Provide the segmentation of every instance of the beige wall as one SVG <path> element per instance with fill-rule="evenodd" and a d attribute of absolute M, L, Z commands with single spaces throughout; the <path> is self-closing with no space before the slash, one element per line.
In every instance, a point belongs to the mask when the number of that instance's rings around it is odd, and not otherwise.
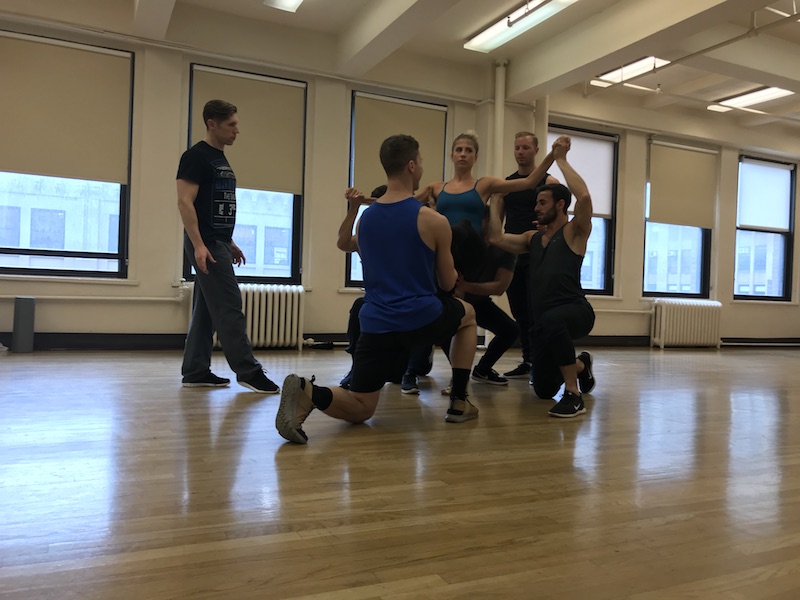
<path fill-rule="evenodd" d="M 131 192 L 130 277 L 128 281 L 59 279 L 0 276 L 0 331 L 11 331 L 13 296 L 37 296 L 36 328 L 38 332 L 184 333 L 189 311 L 187 290 L 181 285 L 181 225 L 176 206 L 174 178 L 178 159 L 185 146 L 188 111 L 188 74 L 191 61 L 305 80 L 308 88 L 303 255 L 303 283 L 308 289 L 304 331 L 308 333 L 343 333 L 354 292 L 344 289 L 345 257 L 335 247 L 336 230 L 346 211 L 341 195 L 348 182 L 350 96 L 353 89 L 406 93 L 409 97 L 448 103 L 448 138 L 467 129 L 476 129 L 481 139 L 481 155 L 475 174 L 486 174 L 493 147 L 492 72 L 486 68 L 472 69 L 408 55 L 396 56 L 369 72 L 368 81 L 354 82 L 322 75 L 334 50 L 334 41 L 323 36 L 293 36 L 284 32 L 267 43 L 256 29 L 230 16 L 216 22 L 213 45 L 204 35 L 212 16 L 200 10 L 180 18 L 171 38 L 220 56 L 179 48 L 146 46 L 122 37 L 104 44 L 136 51 L 136 65 Z M 624 105 L 601 94 L 587 99 L 578 94 L 564 93 L 550 97 L 550 120 L 615 131 L 621 135 L 618 188 L 614 296 L 590 299 L 598 314 L 595 335 L 648 335 L 650 302 L 641 298 L 647 132 L 657 128 L 680 138 L 714 141 L 721 147 L 719 202 L 713 248 L 712 296 L 724 303 L 722 333 L 724 337 L 800 337 L 800 314 L 797 305 L 800 264 L 796 243 L 793 279 L 793 303 L 741 302 L 732 299 L 738 151 L 744 149 L 792 159 L 800 158 L 800 141 L 775 125 L 751 129 L 718 124 L 713 116 L 675 115 Z M 512 104 L 505 110 L 502 175 L 513 172 L 513 132 L 534 126 L 531 108 Z M 130 26 L 115 12 L 97 14 L 91 23 L 124 32 Z M 47 33 L 46 27 L 0 22 L 4 29 Z M 86 42 L 85 34 L 60 32 L 57 37 Z M 43 2 L 59 15 L 59 3 Z"/>

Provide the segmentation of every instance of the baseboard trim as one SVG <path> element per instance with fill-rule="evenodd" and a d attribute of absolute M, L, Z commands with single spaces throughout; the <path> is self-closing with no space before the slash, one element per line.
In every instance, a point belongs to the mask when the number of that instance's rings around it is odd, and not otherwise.
<path fill-rule="evenodd" d="M 138 334 L 126 333 L 122 334 L 100 333 L 35 333 L 34 338 L 34 350 L 168 350 L 183 349 L 186 334 Z M 646 336 L 589 336 L 576 342 L 577 346 L 644 347 L 650 346 L 650 338 Z M 800 338 L 721 338 L 724 346 L 746 346 L 763 347 L 800 346 Z M 312 338 L 317 342 L 330 342 L 336 345 L 346 345 L 348 341 L 346 333 L 304 333 L 304 339 Z M 0 343 L 10 348 L 12 341 L 12 332 L 0 332 Z M 478 339 L 479 345 L 484 340 Z"/>
<path fill-rule="evenodd" d="M 34 333 L 34 351 L 53 350 L 169 350 L 182 349 L 184 345 L 186 334 L 141 334 L 77 333 Z M 0 333 L 0 341 L 11 349 L 12 333 Z"/>
<path fill-rule="evenodd" d="M 777 347 L 786 346 L 800 346 L 800 338 L 722 338 L 722 344 L 726 346 L 773 346 Z"/>

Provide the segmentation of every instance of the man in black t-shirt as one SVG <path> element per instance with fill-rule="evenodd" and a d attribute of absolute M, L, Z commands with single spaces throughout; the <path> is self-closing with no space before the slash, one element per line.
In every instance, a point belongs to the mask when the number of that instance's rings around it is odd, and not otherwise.
<path fill-rule="evenodd" d="M 224 147 L 233 144 L 239 131 L 237 109 L 233 104 L 220 100 L 211 100 L 204 106 L 203 117 L 206 128 L 206 137 L 182 154 L 177 175 L 178 206 L 185 230 L 184 249 L 196 273 L 191 320 L 186 340 L 182 369 L 183 387 L 225 387 L 231 380 L 213 374 L 210 369 L 213 346 L 213 335 L 216 331 L 226 359 L 241 385 L 258 393 L 272 394 L 280 392 L 279 387 L 266 376 L 261 365 L 255 358 L 246 331 L 246 321 L 242 309 L 241 293 L 232 266 L 244 264 L 247 258 L 232 239 L 236 215 L 236 177 L 224 154 Z"/>
<path fill-rule="evenodd" d="M 530 332 L 530 292 L 529 257 L 527 252 L 518 256 L 513 278 L 506 292 L 511 312 L 518 326 L 522 352 L 522 362 L 514 369 L 503 374 L 504 378 L 527 378 L 531 377 Z M 519 234 L 536 229 L 536 218 L 534 210 L 536 204 L 536 188 L 506 194 L 499 202 L 506 220 L 505 229 L 506 233 Z M 519 169 L 505 179 L 510 180 L 524 178 L 536 168 L 535 157 L 539 150 L 537 135 L 527 131 L 520 131 L 515 136 L 514 156 Z M 545 184 L 558 183 L 558 180 L 548 173 L 536 186 L 537 188 Z"/>
<path fill-rule="evenodd" d="M 592 202 L 586 183 L 566 160 L 567 146 L 554 147 L 554 157 L 566 180 L 567 185 L 548 184 L 538 190 L 536 212 L 538 224 L 546 226 L 542 231 L 518 234 L 502 233 L 499 212 L 492 211 L 490 222 L 490 239 L 493 244 L 507 251 L 517 253 L 530 252 L 530 266 L 532 283 L 531 314 L 533 325 L 531 355 L 534 391 L 541 398 L 553 398 L 563 383 L 565 387 L 564 397 L 548 412 L 555 417 L 573 417 L 587 412 L 581 394 L 590 392 L 595 385 L 591 357 L 586 351 L 575 357 L 574 341 L 588 335 L 594 325 L 595 315 L 580 284 L 580 271 L 592 225 Z M 571 193 L 575 193 L 576 201 L 573 219 L 569 219 L 567 211 L 571 201 Z"/>

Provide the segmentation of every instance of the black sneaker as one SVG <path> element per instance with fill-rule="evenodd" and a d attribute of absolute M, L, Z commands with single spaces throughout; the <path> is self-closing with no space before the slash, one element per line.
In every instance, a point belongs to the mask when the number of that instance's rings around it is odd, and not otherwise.
<path fill-rule="evenodd" d="M 584 365 L 584 369 L 578 376 L 578 380 L 579 388 L 582 393 L 589 393 L 595 386 L 595 380 L 592 371 L 592 360 L 591 355 L 587 352 L 582 352 L 577 357 Z"/>
<path fill-rule="evenodd" d="M 483 374 L 477 371 L 477 368 L 474 368 L 471 375 L 472 380 L 484 383 L 501 386 L 508 385 L 508 379 L 500 376 L 494 369 L 490 369 L 487 374 Z"/>
<path fill-rule="evenodd" d="M 258 372 L 246 379 L 241 379 L 237 381 L 241 386 L 245 387 L 257 393 L 268 394 L 276 394 L 280 392 L 280 388 L 274 382 L 269 379 L 263 371 L 259 370 Z"/>
<path fill-rule="evenodd" d="M 453 423 L 461 423 L 478 417 L 479 412 L 477 408 L 469 402 L 469 400 L 463 399 L 451 398 L 450 407 L 446 412 L 445 421 Z"/>
<path fill-rule="evenodd" d="M 401 384 L 401 393 L 406 394 L 419 394 L 418 379 L 417 375 L 411 371 L 407 371 L 403 376 Z"/>
<path fill-rule="evenodd" d="M 530 377 L 531 364 L 525 362 L 521 362 L 517 367 L 510 371 L 503 373 L 503 377 L 507 379 L 522 379 Z"/>
<path fill-rule="evenodd" d="M 308 438 L 301 426 L 315 407 L 312 401 L 314 377 L 310 381 L 291 373 L 284 379 L 280 403 L 276 416 L 275 424 L 278 432 L 283 438 L 291 442 L 302 444 L 307 444 Z"/>
<path fill-rule="evenodd" d="M 571 418 L 587 412 L 581 396 L 573 394 L 573 393 L 566 390 L 562 398 L 549 412 L 550 416 L 564 418 Z"/>
<path fill-rule="evenodd" d="M 185 376 L 182 381 L 182 386 L 187 388 L 196 387 L 227 387 L 230 383 L 230 379 L 221 377 L 220 377 L 210 372 L 202 377 L 187 379 Z"/>

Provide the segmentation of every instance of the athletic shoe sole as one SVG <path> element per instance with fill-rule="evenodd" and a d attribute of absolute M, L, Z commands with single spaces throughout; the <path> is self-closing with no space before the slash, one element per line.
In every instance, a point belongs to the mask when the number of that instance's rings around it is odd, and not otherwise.
<path fill-rule="evenodd" d="M 277 394 L 281 392 L 281 388 L 276 386 L 276 388 L 268 390 L 260 389 L 254 385 L 243 381 L 238 381 L 239 385 L 248 389 L 254 392 L 262 394 Z"/>
<path fill-rule="evenodd" d="M 184 382 L 181 387 L 188 388 L 194 388 L 207 387 L 216 388 L 229 387 L 230 382 L 224 383 L 219 383 L 197 382 Z"/>
<path fill-rule="evenodd" d="M 288 441 L 300 444 L 307 444 L 308 438 L 303 429 L 297 429 L 292 426 L 295 420 L 297 412 L 297 403 L 296 398 L 298 393 L 302 393 L 300 386 L 300 378 L 295 375 L 290 375 L 284 380 L 279 407 L 276 416 L 275 424 L 278 432 L 281 436 Z"/>
<path fill-rule="evenodd" d="M 471 375 L 471 380 L 478 382 L 498 386 L 507 386 L 509 381 L 500 382 L 491 380 L 487 378 L 479 377 L 481 376 Z"/>
<path fill-rule="evenodd" d="M 576 417 L 587 412 L 585 407 L 573 413 L 569 414 L 564 414 L 549 412 L 550 417 L 565 418 L 571 418 Z"/>
<path fill-rule="evenodd" d="M 403 394 L 410 395 L 415 394 L 419 395 L 420 391 L 418 388 L 414 388 L 408 389 L 401 388 L 401 393 Z"/>

